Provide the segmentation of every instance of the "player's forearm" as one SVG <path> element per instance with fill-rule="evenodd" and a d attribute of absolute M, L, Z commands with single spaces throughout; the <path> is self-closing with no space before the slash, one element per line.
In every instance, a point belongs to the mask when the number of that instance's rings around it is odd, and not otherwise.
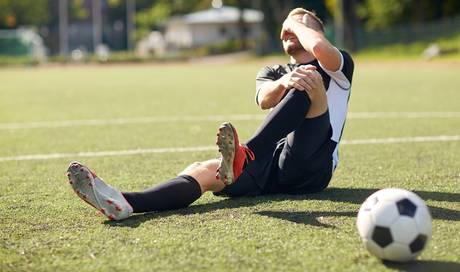
<path fill-rule="evenodd" d="M 337 71 L 340 67 L 340 60 L 339 51 L 324 37 L 323 33 L 314 30 L 296 21 L 293 28 L 294 32 L 302 46 L 316 58 L 327 69 L 333 71 Z"/>
<path fill-rule="evenodd" d="M 306 50 L 314 54 L 316 49 L 318 49 L 321 44 L 324 43 L 324 36 L 318 32 L 310 28 L 299 22 L 293 20 L 293 30 L 299 41 Z"/>
<path fill-rule="evenodd" d="M 277 105 L 282 98 L 286 90 L 286 89 L 282 83 L 281 84 L 281 79 L 272 82 L 268 82 L 262 85 L 258 93 L 258 97 L 257 97 L 259 105 L 262 109 L 268 109 L 273 107 Z"/>

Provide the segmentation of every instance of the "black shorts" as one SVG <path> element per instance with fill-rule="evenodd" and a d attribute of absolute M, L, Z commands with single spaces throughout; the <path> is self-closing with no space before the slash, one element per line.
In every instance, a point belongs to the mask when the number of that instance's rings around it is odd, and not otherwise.
<path fill-rule="evenodd" d="M 257 158 L 246 166 L 242 173 L 234 183 L 226 187 L 221 191 L 213 194 L 219 196 L 226 196 L 230 197 L 247 196 L 282 193 L 291 194 L 301 194 L 321 191 L 325 189 L 332 177 L 332 159 L 333 153 L 337 145 L 335 141 L 331 140 L 332 132 L 328 111 L 326 113 L 318 117 L 310 119 L 305 119 L 301 126 L 291 133 L 285 138 L 279 141 L 274 151 L 271 155 L 264 158 Z"/>

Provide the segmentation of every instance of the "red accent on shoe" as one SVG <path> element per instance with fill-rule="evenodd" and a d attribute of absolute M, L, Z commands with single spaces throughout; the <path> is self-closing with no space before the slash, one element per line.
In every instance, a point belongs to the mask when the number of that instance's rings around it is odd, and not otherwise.
<path fill-rule="evenodd" d="M 109 220 L 114 220 L 114 219 L 113 215 L 108 215 Z"/>
<path fill-rule="evenodd" d="M 106 201 L 110 206 L 113 202 L 111 200 L 106 200 Z"/>
<path fill-rule="evenodd" d="M 95 172 L 89 169 L 89 172 L 92 174 L 93 178 L 96 178 L 97 176 Z"/>
<path fill-rule="evenodd" d="M 116 204 L 115 209 L 118 211 L 122 211 L 121 207 L 117 205 Z"/>
<path fill-rule="evenodd" d="M 102 214 L 106 215 L 105 210 L 106 209 L 101 208 L 100 211 Z"/>
<path fill-rule="evenodd" d="M 250 161 L 255 160 L 255 156 L 253 152 L 247 147 L 240 144 L 239 142 L 238 135 L 235 128 L 232 125 L 233 135 L 234 133 L 235 149 L 235 154 L 233 164 L 233 170 L 234 180 L 236 180 L 241 174 L 242 173 L 245 162 L 249 162 Z"/>

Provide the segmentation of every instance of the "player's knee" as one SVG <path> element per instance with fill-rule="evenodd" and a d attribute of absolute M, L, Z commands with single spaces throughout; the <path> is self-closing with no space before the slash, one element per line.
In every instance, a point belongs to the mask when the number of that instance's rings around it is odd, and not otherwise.
<path fill-rule="evenodd" d="M 209 161 L 200 162 L 200 167 L 205 168 L 207 170 L 212 171 L 216 171 L 218 167 L 219 163 L 219 161 L 217 160 L 207 160 Z"/>
<path fill-rule="evenodd" d="M 193 162 L 190 166 L 192 168 L 196 168 L 201 166 L 202 164 L 202 162 L 196 161 L 197 162 Z"/>
<path fill-rule="evenodd" d="M 202 163 L 200 162 L 193 162 L 192 164 L 188 165 L 185 169 L 181 171 L 178 175 L 191 175 L 193 173 L 202 166 Z"/>

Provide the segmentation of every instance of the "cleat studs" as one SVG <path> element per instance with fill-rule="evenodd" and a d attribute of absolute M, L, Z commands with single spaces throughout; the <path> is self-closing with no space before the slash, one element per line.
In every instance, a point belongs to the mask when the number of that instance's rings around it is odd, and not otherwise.
<path fill-rule="evenodd" d="M 110 200 L 106 200 L 106 202 L 110 205 L 114 203 Z"/>
<path fill-rule="evenodd" d="M 116 204 L 115 209 L 118 211 L 122 211 L 121 207 L 117 205 Z"/>
<path fill-rule="evenodd" d="M 105 209 L 101 208 L 100 211 L 102 214 L 106 215 Z"/>
<path fill-rule="evenodd" d="M 113 215 L 108 215 L 109 220 L 114 220 L 114 219 Z"/>

